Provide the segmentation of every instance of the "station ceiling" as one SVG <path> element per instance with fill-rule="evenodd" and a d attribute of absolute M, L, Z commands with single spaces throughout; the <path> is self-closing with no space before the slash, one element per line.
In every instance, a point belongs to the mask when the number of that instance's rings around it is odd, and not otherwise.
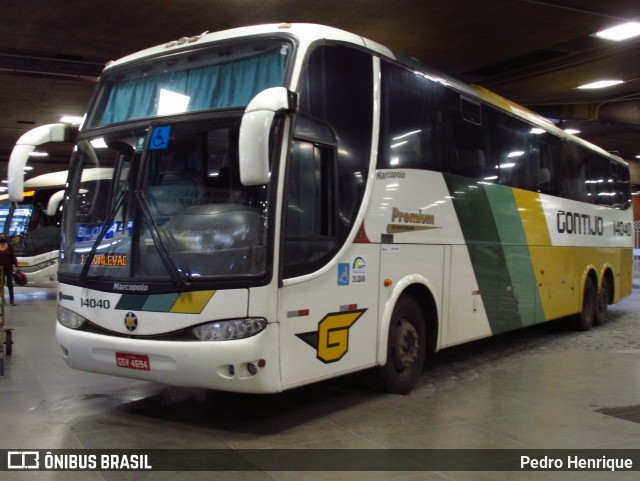
<path fill-rule="evenodd" d="M 58 122 L 62 115 L 83 116 L 97 78 L 106 62 L 142 49 L 208 31 L 265 23 L 295 22 L 318 23 L 341 28 L 371 39 L 469 83 L 479 84 L 550 118 L 564 128 L 580 129 L 579 136 L 623 157 L 632 164 L 632 182 L 640 185 L 640 168 L 635 168 L 640 156 L 640 36 L 619 42 L 594 37 L 594 33 L 628 21 L 640 21 L 640 2 L 636 0 L 325 0 L 113 0 L 107 2 L 80 0 L 4 0 L 0 22 L 0 178 L 6 178 L 6 164 L 13 146 L 21 135 L 35 126 Z M 35 167 L 27 177 L 66 168 L 71 149 L 70 145 L 49 145 L 50 157 L 29 162 Z M 605 79 L 625 80 L 621 85 L 598 90 L 576 89 L 582 84 Z"/>

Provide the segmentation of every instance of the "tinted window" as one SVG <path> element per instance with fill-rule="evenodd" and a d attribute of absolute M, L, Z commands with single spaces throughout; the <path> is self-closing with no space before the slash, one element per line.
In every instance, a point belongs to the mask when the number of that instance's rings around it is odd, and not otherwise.
<path fill-rule="evenodd" d="M 284 277 L 291 277 L 313 272 L 329 261 L 346 239 L 352 229 L 358 229 L 354 224 L 364 193 L 371 154 L 373 111 L 373 75 L 372 57 L 364 52 L 338 45 L 317 47 L 309 56 L 300 94 L 300 115 L 296 124 L 296 140 L 289 160 L 288 183 L 285 201 L 285 237 L 283 253 Z"/>
<path fill-rule="evenodd" d="M 629 197 L 629 175 L 628 170 L 616 162 L 601 157 L 595 154 L 591 154 L 587 159 L 587 175 L 586 186 L 588 194 L 592 203 L 614 207 L 624 208 L 628 207 Z"/>
<path fill-rule="evenodd" d="M 447 92 L 447 102 L 449 122 L 449 133 L 447 137 L 452 144 L 450 156 L 450 172 L 462 176 L 495 181 L 498 177 L 498 169 L 495 164 L 491 162 L 488 156 L 488 122 L 486 122 L 483 106 L 477 101 L 463 97 L 454 92 Z"/>
<path fill-rule="evenodd" d="M 586 186 L 587 177 L 586 173 L 587 159 L 589 152 L 577 145 L 570 142 L 564 141 L 562 147 L 562 162 L 561 175 L 560 194 L 570 199 L 586 202 L 590 202 Z"/>
<path fill-rule="evenodd" d="M 292 277 L 310 272 L 322 266 L 336 246 L 335 209 L 335 166 L 332 149 L 303 141 L 295 141 L 290 158 L 287 186 L 287 209 L 285 217 L 284 266 L 285 277 Z"/>
<path fill-rule="evenodd" d="M 539 133 L 533 137 L 534 170 L 533 174 L 534 180 L 534 190 L 543 194 L 558 195 L 558 179 L 560 175 L 560 157 L 562 140 L 547 133 Z"/>
<path fill-rule="evenodd" d="M 438 110 L 437 105 L 439 85 L 421 75 L 387 63 L 382 63 L 382 97 L 381 130 L 378 165 L 382 169 L 405 168 L 416 168 L 440 170 L 439 137 L 440 119 L 443 115 Z"/>
<path fill-rule="evenodd" d="M 491 162 L 493 166 L 498 168 L 498 183 L 524 189 L 531 189 L 533 185 L 531 174 L 531 162 L 532 158 L 531 143 L 531 126 L 502 112 L 493 111 L 492 116 L 494 120 L 492 124 L 492 140 L 491 145 L 492 149 Z"/>

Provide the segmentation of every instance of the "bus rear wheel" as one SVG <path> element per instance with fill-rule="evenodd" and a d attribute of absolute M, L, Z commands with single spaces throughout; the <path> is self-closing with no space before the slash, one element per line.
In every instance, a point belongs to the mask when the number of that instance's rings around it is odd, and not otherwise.
<path fill-rule="evenodd" d="M 589 331 L 593 325 L 595 320 L 598 301 L 598 298 L 595 285 L 591 277 L 587 277 L 584 287 L 583 299 L 583 303 L 581 312 L 575 315 L 573 319 L 573 326 L 575 330 L 582 331 Z"/>
<path fill-rule="evenodd" d="M 602 280 L 602 285 L 597 297 L 596 310 L 595 309 L 594 325 L 602 325 L 606 320 L 608 309 L 609 299 L 611 291 L 609 281 L 607 276 L 604 276 Z"/>
<path fill-rule="evenodd" d="M 386 364 L 378 369 L 378 376 L 381 386 L 385 391 L 396 394 L 405 394 L 411 391 L 417 382 L 423 370 L 426 351 L 426 331 L 423 312 L 419 305 L 413 297 L 403 296 L 397 302 L 393 312 L 389 329 Z"/>

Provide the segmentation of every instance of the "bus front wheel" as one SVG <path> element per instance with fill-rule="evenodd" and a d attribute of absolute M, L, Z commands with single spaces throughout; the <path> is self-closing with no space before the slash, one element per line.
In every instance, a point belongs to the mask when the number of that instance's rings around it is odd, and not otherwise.
<path fill-rule="evenodd" d="M 424 364 L 426 349 L 426 331 L 423 311 L 415 299 L 409 296 L 401 296 L 397 302 L 393 312 L 389 329 L 386 364 L 378 369 L 378 376 L 383 389 L 388 392 L 398 394 L 405 394 L 411 391 L 421 375 Z"/>

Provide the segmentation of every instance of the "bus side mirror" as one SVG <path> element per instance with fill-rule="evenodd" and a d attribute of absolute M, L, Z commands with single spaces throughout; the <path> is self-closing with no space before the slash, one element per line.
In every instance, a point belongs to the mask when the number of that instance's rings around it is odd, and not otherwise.
<path fill-rule="evenodd" d="M 53 194 L 50 198 L 48 202 L 47 209 L 47 213 L 46 211 L 47 216 L 54 216 L 58 210 L 60 205 L 64 199 L 65 191 L 61 190 Z"/>
<path fill-rule="evenodd" d="M 269 138 L 275 114 L 280 111 L 292 112 L 296 110 L 296 95 L 283 87 L 273 87 L 258 93 L 249 103 L 242 118 L 239 136 L 239 160 L 240 180 L 244 186 L 263 185 L 269 181 Z"/>
<path fill-rule="evenodd" d="M 31 153 L 37 146 L 50 142 L 57 142 L 74 141 L 78 129 L 62 122 L 55 124 L 49 124 L 34 128 L 21 136 L 16 143 L 10 156 L 8 167 L 8 194 L 10 202 L 21 202 L 23 199 L 24 183 L 24 169 Z"/>

